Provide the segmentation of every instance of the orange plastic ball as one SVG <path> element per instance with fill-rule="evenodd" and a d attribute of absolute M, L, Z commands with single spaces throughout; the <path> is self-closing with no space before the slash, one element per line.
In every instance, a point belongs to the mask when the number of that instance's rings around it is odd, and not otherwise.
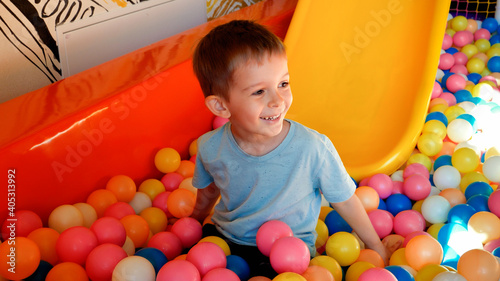
<path fill-rule="evenodd" d="M 125 175 L 117 175 L 108 180 L 106 186 L 106 190 L 113 192 L 119 202 L 130 202 L 134 197 L 137 190 L 135 182 L 129 177 Z"/>
<path fill-rule="evenodd" d="M 118 201 L 114 193 L 109 190 L 105 189 L 99 189 L 94 191 L 88 196 L 88 197 L 86 202 L 94 208 L 96 212 L 98 217 L 102 217 L 103 216 L 106 209 L 110 206 Z"/>
<path fill-rule="evenodd" d="M 384 261 L 380 255 L 375 251 L 371 249 L 362 249 L 360 252 L 358 259 L 355 261 L 365 261 L 370 263 L 377 267 L 383 268 L 385 265 Z"/>
<path fill-rule="evenodd" d="M 494 281 L 498 281 L 500 277 L 500 266 L 498 261 L 494 255 L 482 249 L 473 249 L 466 252 L 459 258 L 457 266 L 457 272 L 469 280 Z"/>
<path fill-rule="evenodd" d="M 80 202 L 81 203 L 72 204 L 82 213 L 83 217 L 83 226 L 90 228 L 90 227 L 97 219 L 97 214 L 94 208 L 89 204 Z"/>
<path fill-rule="evenodd" d="M 60 234 L 56 230 L 49 228 L 40 228 L 28 234 L 27 238 L 31 240 L 36 243 L 40 251 L 40 259 L 48 262 L 53 265 L 56 265 L 59 259 L 56 250 L 56 243 L 58 239 Z"/>
<path fill-rule="evenodd" d="M 150 230 L 148 223 L 144 218 L 138 215 L 128 215 L 119 220 L 125 228 L 127 236 L 133 241 L 135 247 L 138 248 L 147 242 L 149 236 Z"/>
<path fill-rule="evenodd" d="M 194 173 L 195 164 L 192 161 L 188 160 L 181 160 L 178 168 L 175 172 L 180 174 L 185 178 L 192 177 Z"/>
<path fill-rule="evenodd" d="M 196 197 L 194 193 L 186 189 L 178 189 L 173 191 L 168 197 L 167 200 L 167 208 L 170 213 L 174 216 L 178 218 L 187 217 L 191 215 L 194 209 L 195 204 L 196 200 Z"/>
<path fill-rule="evenodd" d="M 51 269 L 47 275 L 45 281 L 88 281 L 89 279 L 85 270 L 82 266 L 76 263 L 70 262 L 64 262 L 58 264 Z"/>
<path fill-rule="evenodd" d="M 191 156 L 195 156 L 197 153 L 197 148 L 198 150 L 197 143 L 197 139 L 196 139 L 192 141 L 189 146 L 189 155 Z"/>
<path fill-rule="evenodd" d="M 164 173 L 168 173 L 176 171 L 179 168 L 181 160 L 180 154 L 174 149 L 172 148 L 163 148 L 156 153 L 154 160 L 155 165 L 158 170 Z"/>
<path fill-rule="evenodd" d="M 367 213 L 368 212 L 377 209 L 379 205 L 380 200 L 379 195 L 376 190 L 369 186 L 359 186 L 355 191 L 355 193 L 360 200 L 363 206 Z"/>
<path fill-rule="evenodd" d="M 179 183 L 179 188 L 186 189 L 190 191 L 195 194 L 197 194 L 197 188 L 194 187 L 192 183 L 192 177 L 188 177 L 181 181 L 180 185 Z"/>
<path fill-rule="evenodd" d="M 40 262 L 40 251 L 36 243 L 25 237 L 16 237 L 15 240 L 7 240 L 0 244 L 0 275 L 11 280 L 20 280 L 30 276 L 35 272 Z"/>
<path fill-rule="evenodd" d="M 493 240 L 500 238 L 500 219 L 494 214 L 490 212 L 485 211 L 481 211 L 476 213 L 471 216 L 468 222 L 468 231 L 474 233 L 483 244 L 485 244 Z"/>
<path fill-rule="evenodd" d="M 461 190 L 454 188 L 446 188 L 439 193 L 439 195 L 447 199 L 450 204 L 451 208 L 459 204 L 465 204 L 466 202 L 466 198 L 464 194 Z"/>
<path fill-rule="evenodd" d="M 334 281 L 333 276 L 330 271 L 323 267 L 315 265 L 310 265 L 302 275 L 307 281 Z"/>
<path fill-rule="evenodd" d="M 62 205 L 57 207 L 53 210 L 49 216 L 48 221 L 48 226 L 53 229 L 61 233 L 65 230 L 72 227 L 77 226 L 84 226 L 84 219 L 82 214 L 79 209 L 72 205 Z"/>
<path fill-rule="evenodd" d="M 442 247 L 438 241 L 429 235 L 419 235 L 414 237 L 410 240 L 406 246 L 405 256 L 408 263 L 411 267 L 418 271 L 424 266 L 428 264 L 440 264 L 443 258 L 443 251 Z"/>
<path fill-rule="evenodd" d="M 168 221 L 167 216 L 164 211 L 156 207 L 149 207 L 145 209 L 140 213 L 141 217 L 145 219 L 149 226 L 151 232 L 154 234 L 161 232 L 165 230 L 168 224 Z"/>

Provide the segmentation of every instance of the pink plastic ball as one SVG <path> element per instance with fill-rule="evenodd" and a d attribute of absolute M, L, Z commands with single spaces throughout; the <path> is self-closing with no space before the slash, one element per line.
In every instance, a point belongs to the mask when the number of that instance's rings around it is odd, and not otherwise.
<path fill-rule="evenodd" d="M 441 85 L 440 86 L 439 82 L 435 81 L 434 84 L 431 97 L 433 99 L 439 97 L 442 93 L 443 91 Z"/>
<path fill-rule="evenodd" d="M 105 209 L 103 217 L 111 217 L 115 218 L 119 220 L 128 215 L 132 215 L 136 214 L 132 206 L 125 202 L 116 202 Z"/>
<path fill-rule="evenodd" d="M 369 186 L 376 190 L 379 195 L 380 199 L 385 199 L 391 195 L 392 194 L 393 186 L 392 180 L 388 175 L 380 173 L 373 175 L 368 182 L 368 186 Z"/>
<path fill-rule="evenodd" d="M 404 168 L 403 173 L 403 178 L 405 179 L 409 177 L 410 176 L 417 174 L 424 176 L 425 178 L 429 178 L 430 174 L 428 169 L 427 168 L 427 167 L 420 163 L 412 163 Z"/>
<path fill-rule="evenodd" d="M 197 281 L 201 281 L 201 277 L 199 272 L 195 265 L 190 262 L 186 260 L 173 260 L 166 263 L 159 271 L 156 280 L 159 281 L 175 281 L 182 280 Z"/>
<path fill-rule="evenodd" d="M 424 231 L 426 224 L 425 220 L 421 213 L 417 211 L 413 210 L 405 210 L 398 213 L 394 218 L 394 232 L 399 235 L 405 237 L 409 234 L 416 231 Z"/>
<path fill-rule="evenodd" d="M 358 186 L 368 186 L 368 183 L 371 177 L 366 177 L 364 178 L 359 182 Z"/>
<path fill-rule="evenodd" d="M 226 256 L 224 252 L 221 247 L 214 243 L 210 242 L 202 242 L 193 246 L 188 252 L 185 260 L 190 262 L 197 268 L 199 272 L 202 277 L 210 271 L 216 268 L 225 268 L 227 264 Z"/>
<path fill-rule="evenodd" d="M 43 227 L 42 221 L 38 214 L 32 211 L 28 210 L 16 210 L 14 217 L 11 217 L 11 219 L 16 219 L 15 224 L 15 233 L 16 237 L 25 237 L 34 230 Z M 13 221 L 5 220 L 2 225 L 1 232 L 2 238 L 4 241 L 8 238 L 11 231 L 8 227 Z"/>
<path fill-rule="evenodd" d="M 454 93 L 465 88 L 466 84 L 466 80 L 465 79 L 462 75 L 456 74 L 451 74 L 446 81 L 446 85 L 447 89 Z"/>
<path fill-rule="evenodd" d="M 403 182 L 401 181 L 393 181 L 393 187 L 392 194 L 402 194 L 403 192 Z"/>
<path fill-rule="evenodd" d="M 442 44 L 442 49 L 445 50 L 449 49 L 452 45 L 453 44 L 453 40 L 451 36 L 449 34 L 445 33 Z"/>
<path fill-rule="evenodd" d="M 120 261 L 128 256 L 124 249 L 118 245 L 106 243 L 98 246 L 91 251 L 88 256 L 85 265 L 86 271 L 89 278 L 94 281 L 106 281 L 111 280 L 113 271 L 116 266 Z"/>
<path fill-rule="evenodd" d="M 488 75 L 483 77 L 478 81 L 481 82 L 486 81 L 490 81 L 494 83 L 494 85 L 498 87 L 498 84 L 496 78 L 490 75 Z"/>
<path fill-rule="evenodd" d="M 455 98 L 454 94 L 447 92 L 443 92 L 443 94 L 439 97 L 445 100 L 447 102 L 448 106 L 451 106 L 456 105 L 456 96 Z"/>
<path fill-rule="evenodd" d="M 271 265 L 277 273 L 289 272 L 293 272 L 301 274 L 306 270 L 309 265 L 311 257 L 308 246 L 300 238 L 294 237 L 282 237 L 276 240 L 271 249 L 270 255 L 269 256 Z"/>
<path fill-rule="evenodd" d="M 455 46 L 462 47 L 473 42 L 474 38 L 474 36 L 470 31 L 464 30 L 462 31 L 457 31 L 453 36 L 453 42 Z"/>
<path fill-rule="evenodd" d="M 256 236 L 256 243 L 258 248 L 264 256 L 269 256 L 274 242 L 283 237 L 289 237 L 293 236 L 293 232 L 291 228 L 285 223 L 281 221 L 277 220 L 272 220 L 264 223 L 258 230 Z"/>
<path fill-rule="evenodd" d="M 229 269 L 225 268 L 216 268 L 212 270 L 211 270 L 203 277 L 202 281 L 222 281 L 220 280 L 229 281 L 240 281 L 240 279 L 237 274 L 233 271 Z"/>
<path fill-rule="evenodd" d="M 466 77 L 469 73 L 469 72 L 466 66 L 461 64 L 455 64 L 450 70 L 450 72 L 458 74 L 466 75 Z"/>
<path fill-rule="evenodd" d="M 474 33 L 474 40 L 476 41 L 480 39 L 484 39 L 489 40 L 491 36 L 490 32 L 486 29 L 482 28 L 478 30 Z"/>
<path fill-rule="evenodd" d="M 216 116 L 213 121 L 213 128 L 214 130 L 222 126 L 229 121 L 227 118 L 223 118 L 218 116 Z"/>
<path fill-rule="evenodd" d="M 76 226 L 67 229 L 61 233 L 56 243 L 56 251 L 60 261 L 63 262 L 73 262 L 82 265 L 84 265 L 88 255 L 94 248 L 98 246 L 98 241 L 94 233 L 89 229 L 85 227 L 81 226 Z"/>
<path fill-rule="evenodd" d="M 110 217 L 102 217 L 97 220 L 91 225 L 90 230 L 92 230 L 96 236 L 99 244 L 111 243 L 117 245 L 121 247 L 124 245 L 126 238 L 126 232 L 125 228 L 118 218 Z"/>
<path fill-rule="evenodd" d="M 500 247 L 500 238 L 489 241 L 485 244 L 484 245 L 483 249 L 491 253 L 494 250 L 499 247 Z"/>
<path fill-rule="evenodd" d="M 202 225 L 196 219 L 189 217 L 183 217 L 175 222 L 172 226 L 171 231 L 173 233 L 180 239 L 182 244 L 184 248 L 188 248 L 192 246 L 199 241 L 202 237 Z"/>
<path fill-rule="evenodd" d="M 407 196 L 412 200 L 416 201 L 424 199 L 430 194 L 431 190 L 431 184 L 428 178 L 418 174 L 410 176 L 404 180 L 403 185 L 403 193 Z"/>
<path fill-rule="evenodd" d="M 148 242 L 147 247 L 152 247 L 158 249 L 164 253 L 168 260 L 173 260 L 182 253 L 183 247 L 182 243 L 178 236 L 171 232 L 164 231 L 156 234 L 152 236 Z"/>
<path fill-rule="evenodd" d="M 382 281 L 398 281 L 398 279 L 388 270 L 383 268 L 373 267 L 375 268 L 370 268 L 365 271 L 359 276 L 358 281 L 375 281 L 373 280 Z"/>
<path fill-rule="evenodd" d="M 440 55 L 440 58 L 438 68 L 442 70 L 449 70 L 455 63 L 454 56 L 448 53 L 444 53 Z"/>
<path fill-rule="evenodd" d="M 491 212 L 497 216 L 500 217 L 500 189 L 498 190 L 496 190 L 492 193 L 490 195 L 488 199 L 488 206 Z"/>
<path fill-rule="evenodd" d="M 168 198 L 171 193 L 171 191 L 160 192 L 153 200 L 152 203 L 152 207 L 156 207 L 164 211 L 168 218 L 172 218 L 173 216 L 168 210 L 167 202 Z"/>
<path fill-rule="evenodd" d="M 380 238 L 381 239 L 392 233 L 393 227 L 393 217 L 388 211 L 379 209 L 376 209 L 369 212 L 368 211 L 368 216 L 375 230 Z"/>
<path fill-rule="evenodd" d="M 178 188 L 180 184 L 184 179 L 184 177 L 180 174 L 175 172 L 171 172 L 166 174 L 162 177 L 161 181 L 165 187 L 165 191 L 172 191 Z"/>
<path fill-rule="evenodd" d="M 465 66 L 468 60 L 468 58 L 466 54 L 461 52 L 457 52 L 453 54 L 453 56 L 455 60 L 455 65 L 461 65 Z"/>

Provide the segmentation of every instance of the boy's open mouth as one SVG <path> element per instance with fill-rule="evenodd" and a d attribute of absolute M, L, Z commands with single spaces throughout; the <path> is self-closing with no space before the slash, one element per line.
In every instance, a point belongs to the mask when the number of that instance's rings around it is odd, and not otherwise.
<path fill-rule="evenodd" d="M 278 118 L 282 115 L 280 113 L 279 115 L 266 117 L 261 117 L 261 119 L 268 121 L 272 121 L 278 119 L 280 119 Z"/>

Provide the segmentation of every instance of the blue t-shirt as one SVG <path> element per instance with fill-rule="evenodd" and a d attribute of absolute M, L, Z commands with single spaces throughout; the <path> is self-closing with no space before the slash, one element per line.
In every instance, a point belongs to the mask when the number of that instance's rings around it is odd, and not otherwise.
<path fill-rule="evenodd" d="M 321 191 L 328 202 L 342 202 L 354 195 L 355 185 L 346 171 L 340 158 L 331 141 L 324 135 L 291 120 L 287 120 L 290 124 L 289 132 L 281 144 L 272 151 L 262 156 L 253 156 L 246 153 L 238 146 L 232 134 L 229 122 L 217 129 L 203 135 L 197 140 L 198 150 L 192 185 L 198 188 L 205 188 L 214 181 L 220 190 L 221 200 L 215 207 L 212 219 L 218 230 L 233 242 L 244 245 L 256 245 L 256 233 L 262 224 L 271 220 L 279 220 L 288 224 L 293 231 L 295 237 L 301 238 L 309 247 L 312 257 L 315 253 L 316 227 L 321 207 Z"/>

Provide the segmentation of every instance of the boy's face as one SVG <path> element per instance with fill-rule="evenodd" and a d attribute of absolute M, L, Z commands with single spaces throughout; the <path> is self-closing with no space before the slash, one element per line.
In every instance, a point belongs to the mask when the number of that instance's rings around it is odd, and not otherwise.
<path fill-rule="evenodd" d="M 286 55 L 278 54 L 264 56 L 260 64 L 252 60 L 238 67 L 233 74 L 233 81 L 230 86 L 229 91 L 229 101 L 225 102 L 226 107 L 230 114 L 230 119 L 234 136 L 255 137 L 273 137 L 279 135 L 283 128 L 284 118 L 292 102 L 292 95 L 289 83 L 289 76 Z"/>

